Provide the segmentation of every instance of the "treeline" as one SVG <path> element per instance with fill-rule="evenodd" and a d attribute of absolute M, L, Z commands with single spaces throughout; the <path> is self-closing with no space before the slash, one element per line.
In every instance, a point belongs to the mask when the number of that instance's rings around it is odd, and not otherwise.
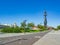
<path fill-rule="evenodd" d="M 55 28 L 53 29 L 57 31 L 58 30 L 60 30 L 60 25 L 59 25 Z"/>
<path fill-rule="evenodd" d="M 1 32 L 12 33 L 16 33 L 29 32 L 37 32 L 46 30 L 46 29 L 43 25 L 39 24 L 35 27 L 40 28 L 37 30 L 32 30 L 31 28 L 35 26 L 35 24 L 34 23 L 30 23 L 26 24 L 26 20 L 24 20 L 21 24 L 21 26 L 20 27 L 15 24 L 15 26 L 10 26 L 12 27 L 9 26 L 2 29 Z"/>

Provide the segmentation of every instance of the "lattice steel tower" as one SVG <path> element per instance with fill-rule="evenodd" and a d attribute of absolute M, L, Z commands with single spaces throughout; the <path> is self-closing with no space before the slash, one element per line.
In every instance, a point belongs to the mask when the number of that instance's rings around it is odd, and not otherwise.
<path fill-rule="evenodd" d="M 45 9 L 44 14 L 44 27 L 47 28 L 47 13 Z"/>

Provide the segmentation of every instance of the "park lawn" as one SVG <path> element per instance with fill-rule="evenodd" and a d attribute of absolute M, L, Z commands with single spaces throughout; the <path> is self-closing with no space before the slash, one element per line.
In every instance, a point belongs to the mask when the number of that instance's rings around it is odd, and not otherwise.
<path fill-rule="evenodd" d="M 27 30 L 24 32 L 40 32 L 40 30 Z"/>

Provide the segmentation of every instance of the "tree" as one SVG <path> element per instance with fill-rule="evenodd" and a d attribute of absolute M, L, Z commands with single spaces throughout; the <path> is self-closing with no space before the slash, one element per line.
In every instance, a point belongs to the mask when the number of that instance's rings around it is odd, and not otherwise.
<path fill-rule="evenodd" d="M 44 30 L 46 28 L 42 25 L 38 24 L 37 27 Z"/>
<path fill-rule="evenodd" d="M 24 20 L 21 24 L 21 28 L 25 29 L 24 30 L 25 33 L 26 25 L 26 20 Z"/>
<path fill-rule="evenodd" d="M 33 24 L 35 23 L 28 23 L 27 26 L 28 28 L 36 26 Z"/>
<path fill-rule="evenodd" d="M 59 26 L 58 24 L 57 29 L 60 29 L 60 25 Z"/>

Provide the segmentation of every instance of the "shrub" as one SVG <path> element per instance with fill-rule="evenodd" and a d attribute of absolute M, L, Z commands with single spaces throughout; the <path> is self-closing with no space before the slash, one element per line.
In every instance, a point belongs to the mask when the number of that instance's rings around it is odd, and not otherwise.
<path fill-rule="evenodd" d="M 23 32 L 19 29 L 21 28 L 16 27 L 18 28 L 10 27 L 6 27 L 8 28 L 4 28 L 0 31 L 6 33 L 18 33 Z"/>
<path fill-rule="evenodd" d="M 9 27 L 5 28 L 4 28 L 0 31 L 3 32 L 9 33 L 13 31 L 13 29 Z"/>
<path fill-rule="evenodd" d="M 58 29 L 56 28 L 53 29 L 56 31 L 58 31 Z"/>
<path fill-rule="evenodd" d="M 56 27 L 58 28 L 56 29 L 60 29 L 60 25 Z"/>
<path fill-rule="evenodd" d="M 6 33 L 17 33 L 28 32 L 39 32 L 39 30 L 31 30 L 28 28 L 27 27 L 24 31 L 24 28 L 15 27 L 17 28 L 11 27 L 6 27 L 8 28 L 4 28 L 0 31 Z"/>

